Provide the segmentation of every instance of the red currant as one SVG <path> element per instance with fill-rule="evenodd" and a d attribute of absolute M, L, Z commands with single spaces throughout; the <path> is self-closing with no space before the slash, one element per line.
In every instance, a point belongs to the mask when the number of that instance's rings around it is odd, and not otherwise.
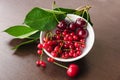
<path fill-rule="evenodd" d="M 37 60 L 36 63 L 37 66 L 40 66 L 41 65 L 41 61 L 39 60 Z"/>
<path fill-rule="evenodd" d="M 54 62 L 54 59 L 50 57 L 47 58 L 48 62 Z"/>
<path fill-rule="evenodd" d="M 43 45 L 39 43 L 37 46 L 38 49 L 42 49 L 43 47 Z"/>
<path fill-rule="evenodd" d="M 42 54 L 42 50 L 38 50 L 37 52 L 40 56 Z"/>

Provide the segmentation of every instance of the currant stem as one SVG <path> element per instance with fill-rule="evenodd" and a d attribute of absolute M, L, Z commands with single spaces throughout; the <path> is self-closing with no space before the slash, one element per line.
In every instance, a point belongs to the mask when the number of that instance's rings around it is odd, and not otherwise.
<path fill-rule="evenodd" d="M 43 48 L 42 50 L 42 54 L 40 56 L 40 60 L 42 60 L 43 52 Z"/>
<path fill-rule="evenodd" d="M 69 68 L 65 66 L 56 62 L 52 62 L 55 64 L 66 69 L 67 69 Z"/>

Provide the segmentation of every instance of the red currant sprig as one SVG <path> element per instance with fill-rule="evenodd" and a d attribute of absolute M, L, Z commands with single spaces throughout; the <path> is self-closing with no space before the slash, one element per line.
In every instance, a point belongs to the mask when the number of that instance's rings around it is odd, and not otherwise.
<path fill-rule="evenodd" d="M 40 60 L 37 60 L 36 63 L 37 66 L 41 66 L 45 68 L 46 67 L 46 63 L 42 60 L 43 50 L 43 45 L 42 44 L 38 44 L 37 47 L 38 48 L 37 53 L 40 57 Z"/>

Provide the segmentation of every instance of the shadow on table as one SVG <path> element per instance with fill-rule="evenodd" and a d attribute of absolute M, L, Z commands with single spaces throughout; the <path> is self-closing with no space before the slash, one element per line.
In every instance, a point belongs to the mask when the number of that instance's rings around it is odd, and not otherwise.
<path fill-rule="evenodd" d="M 14 55 L 17 55 L 23 57 L 33 53 L 36 53 L 37 47 L 36 49 L 37 43 L 38 42 L 34 42 L 24 45 L 22 45 L 22 46 L 15 50 Z M 22 42 L 26 41 L 26 39 L 12 39 L 9 43 L 9 45 L 13 47 L 14 49 L 14 47 Z"/>

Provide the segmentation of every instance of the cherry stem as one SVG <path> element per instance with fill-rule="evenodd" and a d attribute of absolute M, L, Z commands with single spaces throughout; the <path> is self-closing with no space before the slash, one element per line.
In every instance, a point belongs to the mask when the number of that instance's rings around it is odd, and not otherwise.
<path fill-rule="evenodd" d="M 89 5 L 87 5 L 81 8 L 82 7 L 78 7 L 76 10 L 80 11 L 84 10 L 88 10 L 87 11 L 92 7 Z"/>
<path fill-rule="evenodd" d="M 65 66 L 56 62 L 52 62 L 58 66 L 62 67 L 66 69 L 67 69 L 69 68 Z"/>
<path fill-rule="evenodd" d="M 56 2 L 54 0 L 52 4 L 52 9 L 56 8 Z"/>

